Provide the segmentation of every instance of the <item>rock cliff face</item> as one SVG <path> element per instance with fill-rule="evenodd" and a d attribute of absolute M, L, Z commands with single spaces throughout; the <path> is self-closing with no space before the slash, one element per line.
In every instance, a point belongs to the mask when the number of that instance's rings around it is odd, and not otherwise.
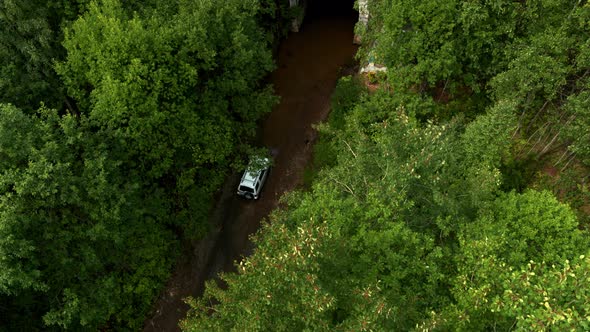
<path fill-rule="evenodd" d="M 291 31 L 296 32 L 298 32 L 304 18 L 306 9 L 306 1 L 294 0 L 289 0 L 289 3 L 291 8 L 295 7 L 299 7 L 302 9 L 301 10 L 297 16 L 296 14 L 296 16 L 291 23 Z"/>
<path fill-rule="evenodd" d="M 359 18 L 359 22 L 360 22 L 365 25 L 368 23 L 369 16 L 368 5 L 368 0 L 357 0 L 358 2 Z"/>

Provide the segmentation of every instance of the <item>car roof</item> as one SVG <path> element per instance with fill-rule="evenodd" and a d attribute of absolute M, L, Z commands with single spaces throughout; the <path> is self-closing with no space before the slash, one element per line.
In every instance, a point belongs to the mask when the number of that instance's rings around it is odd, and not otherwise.
<path fill-rule="evenodd" d="M 253 157 L 248 166 L 242 177 L 240 184 L 240 185 L 244 185 L 244 184 L 252 186 L 254 185 L 254 183 L 259 176 L 262 171 L 262 170 L 266 169 L 266 167 L 256 170 L 252 170 L 253 167 L 252 167 L 254 163 L 262 163 L 267 164 L 271 161 L 267 158 Z"/>
<path fill-rule="evenodd" d="M 242 179 L 241 183 L 248 182 L 253 183 L 259 175 L 260 171 L 256 172 L 245 171 L 243 176 Z"/>

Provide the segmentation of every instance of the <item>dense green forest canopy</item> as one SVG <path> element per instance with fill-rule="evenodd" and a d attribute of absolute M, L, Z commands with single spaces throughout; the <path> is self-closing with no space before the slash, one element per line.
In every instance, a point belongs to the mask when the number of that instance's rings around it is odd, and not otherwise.
<path fill-rule="evenodd" d="M 211 281 L 203 298 L 191 300 L 192 311 L 181 327 L 186 331 L 335 331 L 389 331 L 588 330 L 590 315 L 587 279 L 590 274 L 588 223 L 588 154 L 588 87 L 590 31 L 590 5 L 585 1 L 556 0 L 540 1 L 439 1 L 375 0 L 369 2 L 370 25 L 356 27 L 362 38 L 361 59 L 373 58 L 387 67 L 386 75 L 369 74 L 369 79 L 381 86 L 375 91 L 366 91 L 362 80 L 351 76 L 341 79 L 334 93 L 329 122 L 321 126 L 310 189 L 290 194 L 284 199 L 287 207 L 274 213 L 256 237 L 257 251 L 237 265 L 237 273 L 223 274 L 224 288 Z"/>
<path fill-rule="evenodd" d="M 388 68 L 385 76 L 376 78 L 381 88 L 369 92 L 357 77 L 341 78 L 334 94 L 329 122 L 321 126 L 309 189 L 287 195 L 284 208 L 273 213 L 255 239 L 257 251 L 237 266 L 237 273 L 224 274 L 225 288 L 210 282 L 203 298 L 191 300 L 192 311 L 182 325 L 185 331 L 482 330 L 590 330 L 588 207 L 588 168 L 590 164 L 590 4 L 576 0 L 510 1 L 370 0 L 370 25 L 356 27 L 362 36 L 361 60 L 372 57 Z M 235 161 L 245 152 L 259 120 L 277 101 L 263 79 L 273 69 L 272 48 L 284 30 L 287 2 L 267 0 L 34 1 L 8 0 L 0 4 L 0 330 L 138 330 L 170 271 L 181 241 L 204 235 L 212 196 Z"/>
<path fill-rule="evenodd" d="M 207 219 L 213 195 L 234 163 L 249 147 L 258 120 L 277 100 L 262 79 L 273 69 L 271 48 L 283 30 L 281 21 L 286 5 L 272 1 L 244 0 L 221 2 L 208 0 L 148 1 L 39 1 L 9 0 L 0 2 L 0 302 L 0 330 L 138 330 L 170 271 L 181 241 L 198 238 L 207 232 Z"/>

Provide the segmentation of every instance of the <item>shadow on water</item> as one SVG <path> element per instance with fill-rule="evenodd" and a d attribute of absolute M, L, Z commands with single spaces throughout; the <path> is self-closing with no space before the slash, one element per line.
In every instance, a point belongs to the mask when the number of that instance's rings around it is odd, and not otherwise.
<path fill-rule="evenodd" d="M 188 296 L 201 296 L 207 279 L 216 279 L 218 273 L 235 271 L 235 262 L 252 253 L 253 247 L 249 237 L 259 229 L 262 221 L 278 204 L 278 200 L 284 193 L 295 189 L 302 184 L 304 168 L 311 158 L 313 143 L 317 135 L 312 125 L 324 120 L 330 111 L 330 97 L 343 67 L 352 63 L 357 48 L 353 43 L 354 25 L 358 19 L 358 13 L 353 10 L 353 0 L 308 0 L 308 12 L 299 33 L 292 33 L 280 45 L 277 56 L 277 68 L 270 77 L 276 94 L 281 97 L 281 101 L 266 118 L 260 129 L 260 144 L 277 151 L 273 167 L 259 201 L 247 201 L 237 198 L 235 194 L 239 175 L 232 176 L 225 185 L 212 217 L 217 229 L 206 239 L 194 245 L 178 263 L 166 289 L 156 304 L 152 318 L 146 321 L 144 331 L 178 331 L 178 323 L 186 314 L 188 307 L 181 300 Z"/>

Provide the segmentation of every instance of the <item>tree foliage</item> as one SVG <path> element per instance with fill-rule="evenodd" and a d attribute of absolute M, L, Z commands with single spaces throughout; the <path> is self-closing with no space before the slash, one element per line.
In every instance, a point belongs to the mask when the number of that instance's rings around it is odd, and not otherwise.
<path fill-rule="evenodd" d="M 36 109 L 42 101 L 54 107 L 61 106 L 63 95 L 62 87 L 52 65 L 53 60 L 63 55 L 63 50 L 59 44 L 59 26 L 61 22 L 59 10 L 46 2 L 40 1 L 28 1 L 13 0 L 1 2 L 0 8 L 0 102 L 9 102 L 25 108 Z"/>
<path fill-rule="evenodd" d="M 256 331 L 274 330 L 279 331 L 301 330 L 330 331 L 336 328 L 342 329 L 367 330 L 376 325 L 376 320 L 383 308 L 381 299 L 372 297 L 373 289 L 348 289 L 350 304 L 354 304 L 358 310 L 341 322 L 333 322 L 334 308 L 338 306 L 336 300 L 322 284 L 320 262 L 326 251 L 336 244 L 332 235 L 326 225 L 318 224 L 312 220 L 301 222 L 295 230 L 279 220 L 265 225 L 263 231 L 264 241 L 257 241 L 259 245 L 256 253 L 238 266 L 238 274 L 224 274 L 221 279 L 227 284 L 227 290 L 222 290 L 212 281 L 208 283 L 206 292 L 203 298 L 189 302 L 194 308 L 192 314 L 181 326 L 186 331 L 239 331 L 243 330 Z M 211 307 L 212 301 L 221 301 L 220 305 Z"/>
<path fill-rule="evenodd" d="M 210 283 L 205 298 L 192 303 L 194 310 L 182 326 L 185 331 L 204 329 L 219 330 L 238 329 L 245 326 L 252 330 L 264 330 L 272 326 L 284 330 L 296 329 L 345 330 L 349 323 L 358 321 L 358 312 L 367 312 L 366 303 L 357 301 L 359 290 L 372 289 L 370 300 L 378 299 L 377 316 L 369 320 L 362 318 L 367 330 L 484 330 L 511 327 L 524 309 L 512 302 L 499 309 L 498 301 L 517 289 L 510 286 L 513 271 L 526 270 L 530 260 L 558 265 L 585 252 L 588 247 L 588 236 L 579 230 L 576 216 L 568 206 L 561 203 L 549 192 L 502 193 L 500 168 L 510 157 L 513 133 L 518 121 L 514 103 L 507 101 L 498 104 L 471 122 L 458 117 L 447 123 L 421 122 L 413 117 L 419 104 L 400 105 L 401 98 L 382 92 L 364 96 L 342 117 L 333 117 L 321 130 L 336 152 L 336 164 L 321 169 L 310 191 L 291 195 L 287 200 L 288 208 L 276 214 L 269 225 L 257 237 L 258 247 L 254 255 L 240 263 L 237 273 L 222 276 L 228 287 L 226 291 Z M 301 235 L 311 224 L 321 237 L 302 257 L 292 257 L 291 251 L 302 247 L 282 237 Z M 314 306 L 322 297 L 329 304 L 320 315 Z M 315 325 L 298 325 L 304 319 L 311 319 Z M 303 281 L 310 273 L 313 284 Z M 303 295 L 313 289 L 315 296 Z M 349 89 L 343 84 L 336 89 Z M 313 274 L 306 269 L 313 265 Z"/>
<path fill-rule="evenodd" d="M 539 158 L 553 150 L 568 147 L 562 157 L 566 168 L 574 157 L 588 165 L 589 4 L 573 0 L 513 1 L 440 1 L 374 0 L 370 4 L 371 20 L 365 36 L 365 56 L 372 55 L 388 67 L 386 88 L 369 94 L 352 78 L 338 83 L 329 124 L 320 126 L 325 158 L 309 191 L 288 195 L 284 210 L 276 212 L 256 237 L 256 252 L 238 265 L 238 272 L 222 275 L 223 287 L 210 282 L 203 298 L 190 301 L 193 310 L 181 326 L 185 331 L 270 330 L 502 330 L 587 329 L 588 237 L 572 209 L 546 191 L 503 192 L 504 170 L 531 154 Z M 0 3 L 0 190 L 0 315 L 6 319 L 0 328 L 12 330 L 54 329 L 59 330 L 137 329 L 168 274 L 180 233 L 191 239 L 203 233 L 211 199 L 236 155 L 246 150 L 258 121 L 276 100 L 262 79 L 273 67 L 269 45 L 280 34 L 269 18 L 287 19 L 286 3 L 268 0 L 140 2 L 115 0 L 50 2 L 8 0 Z"/>
<path fill-rule="evenodd" d="M 256 129 L 257 120 L 274 104 L 275 98 L 261 80 L 273 66 L 267 37 L 259 22 L 261 7 L 257 0 L 248 0 L 220 3 L 208 0 L 140 3 L 105 0 L 94 2 L 59 2 L 35 5 L 9 1 L 0 6 L 14 23 L 1 28 L 22 32 L 10 47 L 2 49 L 7 55 L 26 52 L 2 61 L 20 61 L 36 52 L 41 54 L 29 72 L 22 72 L 29 84 L 13 88 L 35 90 L 29 97 L 14 91 L 3 91 L 23 108 L 2 103 L 0 122 L 0 205 L 0 296 L 7 305 L 0 308 L 3 317 L 11 317 L 1 328 L 26 330 L 43 329 L 93 330 L 102 329 L 138 329 L 170 270 L 180 236 L 188 240 L 200 236 L 207 230 L 207 219 L 213 192 L 218 188 L 234 159 L 245 150 Z M 41 107 L 38 111 L 33 97 L 59 107 L 66 96 L 77 105 L 68 112 Z M 3 65 L 1 70 L 21 71 L 20 62 L 12 67 Z M 9 84 L 15 83 L 11 75 L 1 76 Z M 40 72 L 47 77 L 31 79 Z M 36 83 L 49 90 L 33 88 Z M 63 35 L 63 48 L 57 47 Z"/>
<path fill-rule="evenodd" d="M 63 61 L 66 55 L 66 51 L 62 45 L 64 36 L 63 28 L 69 25 L 85 12 L 90 0 L 63 0 L 51 1 L 7 0 L 0 3 L 0 102 L 13 104 L 27 111 L 34 112 L 42 103 L 52 108 L 60 109 L 67 108 L 69 112 L 77 112 L 77 106 L 67 93 L 63 83 L 54 68 L 54 62 Z M 127 12 L 142 11 L 151 8 L 156 0 L 145 1 L 127 0 L 123 5 Z"/>
<path fill-rule="evenodd" d="M 0 292 L 10 296 L 30 296 L 43 299 L 49 310 L 42 318 L 46 324 L 75 329 L 84 328 L 95 329 L 112 319 L 130 327 L 136 327 L 143 321 L 133 313 L 144 312 L 167 276 L 174 242 L 172 234 L 160 221 L 167 217 L 166 201 L 155 196 L 145 197 L 144 186 L 136 176 L 130 176 L 111 155 L 107 145 L 95 134 L 90 133 L 72 116 L 60 118 L 55 111 L 40 109 L 37 116 L 29 116 L 12 106 L 3 106 L 0 130 L 2 134 L 1 151 L 3 159 L 2 172 L 0 229 L 2 233 Z"/>
<path fill-rule="evenodd" d="M 146 17 L 129 16 L 116 1 L 104 1 L 100 5 L 95 3 L 66 33 L 67 60 L 57 67 L 71 94 L 79 102 L 92 125 L 122 146 L 121 157 L 131 169 L 137 169 L 147 181 L 162 180 L 172 182 L 167 189 L 176 195 L 183 208 L 178 216 L 179 224 L 206 217 L 207 210 L 202 203 L 214 189 L 218 187 L 224 173 L 219 171 L 227 166 L 235 150 L 254 134 L 256 119 L 269 110 L 274 100 L 268 89 L 258 85 L 258 80 L 273 66 L 262 30 L 256 26 L 257 1 L 232 2 L 221 6 L 211 1 L 180 1 L 155 11 L 160 14 Z"/>

